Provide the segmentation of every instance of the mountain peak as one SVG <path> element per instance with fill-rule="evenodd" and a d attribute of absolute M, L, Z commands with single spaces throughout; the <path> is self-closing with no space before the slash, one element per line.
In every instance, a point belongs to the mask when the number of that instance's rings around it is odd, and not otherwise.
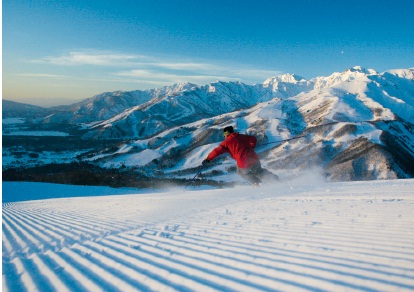
<path fill-rule="evenodd" d="M 306 81 L 306 79 L 302 77 L 295 74 L 285 73 L 287 74 L 284 74 L 272 77 L 265 80 L 264 85 L 266 85 L 277 82 L 292 83 L 296 84 L 297 83 L 302 81 Z"/>
<path fill-rule="evenodd" d="M 359 66 L 355 66 L 353 67 L 348 69 L 343 73 L 349 72 L 353 72 L 367 74 L 367 75 L 378 74 L 378 72 L 373 69 L 366 68 Z"/>

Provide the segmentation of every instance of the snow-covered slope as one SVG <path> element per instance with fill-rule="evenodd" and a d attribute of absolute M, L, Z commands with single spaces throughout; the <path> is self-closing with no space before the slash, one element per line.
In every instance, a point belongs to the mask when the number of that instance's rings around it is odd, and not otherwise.
<path fill-rule="evenodd" d="M 335 180 L 379 179 L 405 178 L 414 176 L 414 76 L 413 69 L 390 70 L 382 73 L 359 67 L 353 67 L 343 72 L 307 80 L 296 75 L 287 74 L 270 78 L 262 84 L 248 85 L 237 82 L 218 82 L 202 86 L 183 84 L 145 92 L 118 92 L 97 96 L 43 119 L 42 127 L 55 126 L 51 121 L 59 117 L 66 117 L 66 123 L 83 122 L 81 135 L 83 140 L 98 139 L 117 139 L 117 144 L 108 148 L 92 149 L 88 152 L 76 154 L 78 159 L 108 167 L 126 167 L 144 172 L 149 175 L 160 174 L 173 177 L 191 177 L 196 173 L 201 162 L 206 156 L 222 139 L 221 131 L 224 126 L 233 125 L 239 132 L 256 135 L 259 139 L 258 148 L 263 165 L 279 175 L 288 177 L 315 166 L 322 167 L 325 174 Z M 234 163 L 227 158 L 221 158 L 213 165 L 204 171 L 204 175 L 219 181 L 225 173 L 234 173 Z M 298 136 L 305 136 L 300 139 L 280 142 Z"/>
<path fill-rule="evenodd" d="M 414 291 L 414 224 L 414 179 L 369 182 L 324 183 L 319 176 L 309 175 L 296 180 L 260 189 L 245 187 L 223 190 L 186 191 L 178 189 L 160 193 L 135 194 L 131 189 L 129 195 L 78 197 L 89 193 L 89 187 L 58 187 L 29 183 L 3 183 L 3 196 L 2 231 L 3 291 Z M 21 194 L 35 192 L 44 197 L 59 197 L 63 193 L 67 198 L 16 202 Z M 102 189 L 102 194 L 110 194 L 107 189 Z"/>
<path fill-rule="evenodd" d="M 46 124 L 49 123 L 95 123 L 104 120 L 113 118 L 116 115 L 135 106 L 145 103 L 152 99 L 157 99 L 161 97 L 168 96 L 195 86 L 195 84 L 185 83 L 183 84 L 177 84 L 156 89 L 142 91 L 138 90 L 134 91 L 122 91 L 108 92 L 94 96 L 81 102 L 66 106 L 62 106 L 54 107 L 56 112 L 39 121 Z"/>
<path fill-rule="evenodd" d="M 308 81 L 299 76 L 287 74 L 270 78 L 262 84 L 252 86 L 243 84 L 239 82 L 218 82 L 203 86 L 196 86 L 152 99 L 150 102 L 129 108 L 107 120 L 93 125 L 87 137 L 104 138 L 124 137 L 139 138 L 149 137 L 173 126 L 184 125 L 201 119 L 215 116 L 256 105 L 257 103 L 269 101 L 273 98 L 278 98 L 282 100 L 297 96 L 297 103 L 306 103 L 310 99 L 309 107 L 314 108 L 328 103 L 334 106 L 326 108 L 331 118 L 337 115 L 335 120 L 344 119 L 355 121 L 381 119 L 393 119 L 395 115 L 407 121 L 414 121 L 413 86 L 413 70 L 394 70 L 380 74 L 373 70 L 359 67 L 354 67 L 342 73 L 335 73 L 328 77 L 320 77 Z M 315 119 L 320 119 L 321 112 L 317 111 Z"/>
<path fill-rule="evenodd" d="M 198 87 L 194 87 L 189 90 L 183 90 L 171 95 L 165 95 L 128 109 L 112 118 L 93 125 L 85 136 L 85 138 L 115 138 L 119 137 L 142 138 L 152 136 L 177 125 L 184 125 L 204 118 L 213 116 L 242 108 L 251 107 L 264 97 L 257 92 L 255 87 L 249 86 L 236 82 L 218 82 L 209 85 Z"/>
<path fill-rule="evenodd" d="M 301 78 L 287 75 L 267 80 L 264 87 L 268 88 L 272 83 L 279 89 L 281 81 L 293 83 L 297 91 L 306 87 L 308 91 L 300 93 L 285 87 L 284 92 L 292 92 L 292 96 L 284 95 L 257 104 L 248 108 L 223 114 L 170 128 L 151 138 L 132 141 L 121 146 L 113 153 L 98 153 L 89 160 L 98 162 L 107 167 L 111 165 L 134 167 L 145 167 L 147 173 L 154 170 L 175 175 L 197 168 L 210 151 L 222 140 L 221 131 L 225 126 L 232 125 L 239 131 L 257 136 L 259 140 L 258 150 L 265 166 L 282 176 L 290 176 L 302 170 L 322 165 L 327 176 L 337 180 L 374 179 L 386 179 L 410 177 L 414 176 L 414 128 L 413 124 L 414 102 L 414 81 L 411 70 L 396 70 L 379 74 L 372 70 L 355 67 L 340 74 L 336 73 L 328 77 L 305 81 Z M 214 171 L 219 180 L 222 173 L 232 172 L 233 161 L 225 159 L 207 170 L 207 176 Z M 304 138 L 283 143 L 276 142 L 303 135 Z M 272 97 L 281 91 L 272 89 Z"/>
<path fill-rule="evenodd" d="M 299 76 L 292 74 L 286 74 L 272 77 L 264 81 L 263 86 L 265 88 L 269 88 L 272 92 L 274 97 L 285 98 L 289 97 L 294 96 L 302 92 L 307 92 L 315 87 L 314 81 L 309 81 Z"/>
<path fill-rule="evenodd" d="M 84 127 L 87 131 L 83 139 L 145 138 L 157 134 L 174 126 L 187 124 L 201 119 L 211 117 L 241 109 L 250 107 L 260 102 L 267 101 L 275 97 L 287 98 L 297 94 L 312 87 L 312 83 L 294 75 L 286 74 L 281 76 L 270 78 L 264 84 L 252 85 L 247 85 L 240 82 L 217 82 L 201 86 L 187 83 L 175 85 L 158 89 L 143 91 L 122 92 L 120 91 L 101 94 L 81 102 L 68 106 L 55 107 L 56 112 L 38 121 L 46 125 L 52 125 L 64 123 L 85 123 Z"/>

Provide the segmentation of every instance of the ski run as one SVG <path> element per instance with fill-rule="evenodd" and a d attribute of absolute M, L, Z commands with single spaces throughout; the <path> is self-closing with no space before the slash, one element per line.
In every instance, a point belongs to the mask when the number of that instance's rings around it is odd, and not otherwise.
<path fill-rule="evenodd" d="M 202 189 L 174 189 L 158 192 L 126 189 L 122 191 L 103 188 L 101 193 L 91 187 L 55 186 L 47 184 L 3 182 L 2 227 L 3 264 L 2 287 L 4 291 L 414 291 L 414 179 L 400 180 L 326 183 L 315 175 L 307 175 L 296 180 L 259 188 L 243 187 L 222 190 Z M 36 200 L 21 200 L 30 191 Z"/>

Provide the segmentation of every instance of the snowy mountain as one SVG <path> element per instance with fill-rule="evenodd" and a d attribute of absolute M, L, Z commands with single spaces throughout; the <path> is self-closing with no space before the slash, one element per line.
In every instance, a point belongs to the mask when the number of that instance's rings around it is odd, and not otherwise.
<path fill-rule="evenodd" d="M 237 109 L 249 107 L 257 103 L 261 96 L 253 86 L 248 86 L 241 83 L 235 82 L 226 83 L 222 82 L 219 82 L 199 87 L 185 88 L 172 94 L 168 94 L 154 98 L 147 102 L 128 109 L 107 120 L 104 120 L 89 126 L 89 132 L 85 134 L 85 138 L 146 138 L 162 132 L 176 126 L 183 125 L 205 118 L 212 117 Z"/>
<path fill-rule="evenodd" d="M 93 163 L 106 168 L 126 168 L 153 176 L 190 178 L 199 170 L 200 163 L 222 139 L 221 131 L 224 126 L 232 125 L 240 132 L 258 136 L 258 149 L 263 165 L 280 176 L 288 178 L 306 169 L 317 168 L 332 180 L 352 180 L 406 178 L 414 176 L 414 76 L 413 69 L 390 70 L 382 73 L 356 66 L 343 72 L 307 80 L 296 75 L 287 74 L 267 79 L 263 84 L 249 85 L 238 82 L 217 82 L 202 86 L 191 84 L 182 84 L 146 91 L 106 93 L 67 107 L 60 107 L 58 111 L 38 120 L 33 126 L 45 129 L 59 125 L 81 125 L 81 131 L 77 133 L 83 140 L 114 141 L 112 146 L 89 149 L 76 154 L 78 160 Z M 203 172 L 204 178 L 219 181 L 225 176 L 240 180 L 234 174 L 234 162 L 224 156 Z M 281 141 L 299 136 L 305 137 L 282 142 Z"/>
<path fill-rule="evenodd" d="M 122 91 L 108 92 L 94 96 L 81 102 L 66 106 L 54 107 L 55 111 L 53 114 L 38 121 L 45 124 L 50 123 L 72 123 L 76 124 L 81 123 L 93 123 L 113 118 L 115 116 L 136 106 L 148 102 L 153 99 L 157 100 L 161 97 L 174 95 L 178 92 L 194 86 L 194 84 L 187 83 L 185 84 L 178 84 L 157 89 L 141 91 L 139 90 L 126 92 Z"/>

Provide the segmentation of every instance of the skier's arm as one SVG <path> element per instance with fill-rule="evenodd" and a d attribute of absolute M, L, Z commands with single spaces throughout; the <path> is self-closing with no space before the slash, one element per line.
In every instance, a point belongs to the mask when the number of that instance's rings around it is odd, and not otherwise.
<path fill-rule="evenodd" d="M 206 160 L 210 161 L 211 160 L 225 153 L 229 152 L 227 147 L 223 146 L 225 145 L 220 144 L 219 146 L 212 151 L 211 152 L 208 156 Z"/>

